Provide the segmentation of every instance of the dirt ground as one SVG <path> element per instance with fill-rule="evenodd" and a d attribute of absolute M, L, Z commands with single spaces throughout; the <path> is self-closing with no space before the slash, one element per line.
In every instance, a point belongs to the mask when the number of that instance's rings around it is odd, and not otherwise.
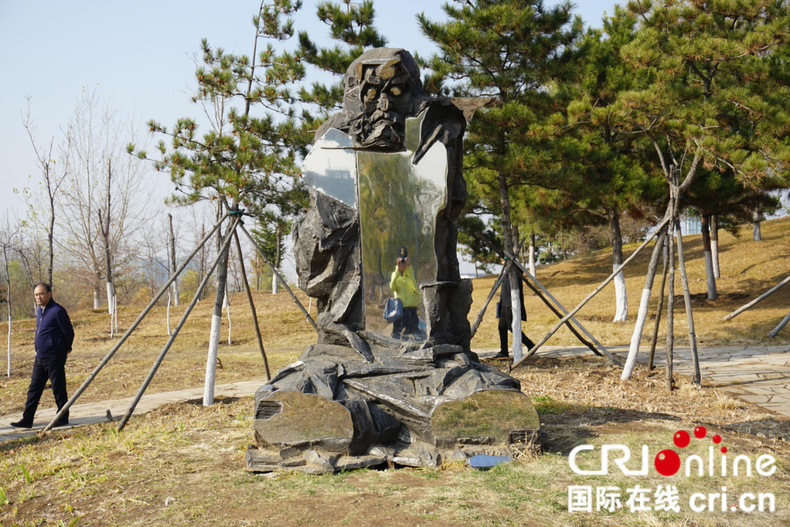
<path fill-rule="evenodd" d="M 249 474 L 243 469 L 245 446 L 252 441 L 252 398 L 224 399 L 206 410 L 198 401 L 169 406 L 133 419 L 120 435 L 107 425 L 98 425 L 0 445 L 0 490 L 0 525 L 110 525 L 373 525 L 529 525 L 745 525 L 790 525 L 790 444 L 790 419 L 736 399 L 713 387 L 694 388 L 684 377 L 675 378 L 679 388 L 670 393 L 664 389 L 663 371 L 638 370 L 630 382 L 622 383 L 616 370 L 599 358 L 583 357 L 568 359 L 539 358 L 512 372 L 539 410 L 544 434 L 541 451 L 530 449 L 517 452 L 517 462 L 489 471 L 476 471 L 451 462 L 437 469 L 364 470 L 327 476 Z M 690 518 L 686 515 L 574 515 L 567 512 L 567 486 L 575 483 L 566 456 L 575 444 L 604 442 L 657 444 L 670 441 L 676 430 L 692 430 L 699 425 L 723 436 L 731 451 L 751 455 L 770 453 L 778 459 L 779 471 L 763 485 L 777 495 L 777 513 L 756 516 L 716 513 Z M 502 368 L 504 361 L 489 362 Z"/>

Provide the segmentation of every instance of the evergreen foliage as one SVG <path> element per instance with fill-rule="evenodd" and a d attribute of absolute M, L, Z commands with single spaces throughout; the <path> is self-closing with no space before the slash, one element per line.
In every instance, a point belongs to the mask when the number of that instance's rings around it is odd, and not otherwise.
<path fill-rule="evenodd" d="M 571 4 L 567 2 L 548 9 L 541 0 L 479 0 L 462 2 L 460 7 L 447 3 L 443 8 L 449 19 L 445 22 L 434 22 L 421 15 L 417 17 L 424 34 L 438 45 L 440 52 L 428 61 L 435 75 L 429 84 L 460 95 L 493 96 L 496 104 L 479 111 L 470 124 L 465 143 L 465 177 L 469 186 L 470 205 L 500 215 L 504 246 L 515 253 L 518 234 L 512 229 L 513 209 L 520 209 L 522 201 L 513 201 L 516 187 L 528 184 L 553 187 L 553 179 L 561 169 L 561 160 L 555 145 L 561 131 L 562 117 L 557 95 L 559 84 L 572 73 L 573 45 L 581 33 L 581 19 L 571 17 Z"/>

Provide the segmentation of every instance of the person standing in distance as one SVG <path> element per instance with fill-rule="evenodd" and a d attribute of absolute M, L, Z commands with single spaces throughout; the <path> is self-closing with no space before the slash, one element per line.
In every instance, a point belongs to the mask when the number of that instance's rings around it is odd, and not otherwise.
<path fill-rule="evenodd" d="M 37 324 L 35 336 L 35 358 L 25 408 L 21 420 L 10 425 L 20 428 L 31 428 L 38 405 L 48 378 L 50 381 L 58 411 L 68 402 L 65 371 L 65 362 L 72 349 L 74 334 L 73 326 L 66 310 L 52 299 L 51 286 L 45 283 L 39 283 L 33 288 L 36 304 Z M 54 426 L 68 426 L 68 413 L 65 413 Z"/>
<path fill-rule="evenodd" d="M 493 357 L 498 358 L 505 358 L 509 357 L 508 349 L 508 332 L 512 332 L 512 321 L 513 323 L 511 290 L 509 278 L 506 274 L 502 282 L 500 296 L 500 301 L 497 307 L 497 318 L 499 318 L 498 328 L 500 340 L 500 351 Z M 524 304 L 523 287 L 521 279 L 521 270 L 515 269 L 519 279 L 518 283 L 521 312 L 521 321 L 527 321 L 526 312 Z M 527 350 L 532 348 L 536 345 L 522 332 L 522 344 L 526 346 Z M 503 266 L 506 263 L 502 261 Z"/>

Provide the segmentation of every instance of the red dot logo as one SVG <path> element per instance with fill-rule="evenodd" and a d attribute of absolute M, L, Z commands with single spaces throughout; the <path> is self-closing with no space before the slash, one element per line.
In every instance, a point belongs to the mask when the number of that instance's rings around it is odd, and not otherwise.
<path fill-rule="evenodd" d="M 721 453 L 724 454 L 726 454 L 728 450 L 726 446 L 723 446 L 721 449 Z"/>
<path fill-rule="evenodd" d="M 689 445 L 690 441 L 690 435 L 685 431 L 681 430 L 676 432 L 673 438 L 674 444 L 680 448 L 684 448 Z"/>
<path fill-rule="evenodd" d="M 719 444 L 722 440 L 721 436 L 717 434 L 713 436 L 712 440 L 715 444 Z"/>
<path fill-rule="evenodd" d="M 679 456 L 675 451 L 667 449 L 659 452 L 654 461 L 655 468 L 662 476 L 672 476 L 680 470 L 681 462 Z"/>
<path fill-rule="evenodd" d="M 694 429 L 694 434 L 696 438 L 701 439 L 706 437 L 707 431 L 705 427 L 699 426 Z"/>

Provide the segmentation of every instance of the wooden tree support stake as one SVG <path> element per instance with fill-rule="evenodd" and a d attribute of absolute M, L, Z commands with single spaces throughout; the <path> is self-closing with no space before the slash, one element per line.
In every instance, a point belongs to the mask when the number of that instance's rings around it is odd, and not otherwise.
<path fill-rule="evenodd" d="M 666 217 L 662 222 L 650 236 L 616 269 L 605 280 L 578 305 L 554 326 L 547 335 L 542 338 L 527 354 L 518 361 L 513 362 L 510 370 L 514 369 L 525 360 L 531 356 L 566 322 L 570 319 L 599 292 L 629 263 L 661 232 L 664 227 L 671 219 Z"/>
<path fill-rule="evenodd" d="M 772 294 L 779 289 L 790 282 L 790 275 L 772 288 L 752 301 L 746 304 L 740 308 L 723 318 L 722 321 L 726 321 L 730 320 L 734 318 L 743 312 L 749 309 Z"/>
<path fill-rule="evenodd" d="M 666 237 L 664 240 L 664 246 L 662 250 L 663 254 L 663 263 L 662 280 L 659 295 L 659 299 L 657 309 L 648 362 L 648 370 L 654 369 L 654 359 L 657 342 L 658 334 L 664 302 L 668 270 L 668 260 L 666 242 Z"/>
<path fill-rule="evenodd" d="M 319 329 L 314 320 L 306 310 L 282 277 L 277 269 L 273 266 L 269 260 L 244 226 L 240 224 L 240 229 L 244 232 L 258 253 L 269 267 L 273 273 L 287 291 L 293 300 L 303 313 L 307 320 L 318 333 Z"/>
<path fill-rule="evenodd" d="M 163 286 L 115 345 L 107 354 L 88 377 L 56 415 L 52 420 L 42 431 L 42 433 L 47 432 L 52 428 L 69 409 L 96 377 L 103 368 L 120 348 L 126 340 L 147 315 L 157 302 L 164 294 L 170 286 L 187 266 L 200 249 L 205 245 L 227 217 L 227 212 L 222 216 L 191 253 L 185 258 L 183 262 L 176 271 L 172 273 L 166 284 Z"/>
<path fill-rule="evenodd" d="M 694 370 L 694 382 L 697 387 L 701 387 L 701 375 L 699 363 L 698 352 L 691 300 L 690 290 L 685 265 L 683 241 L 679 220 L 676 219 L 678 254 L 678 261 L 684 293 L 684 300 L 688 326 L 689 341 Z"/>
<path fill-rule="evenodd" d="M 771 331 L 768 335 L 768 337 L 772 338 L 776 336 L 790 321 L 790 313 L 788 313 L 774 330 Z"/>
<path fill-rule="evenodd" d="M 192 299 L 159 355 L 133 400 L 117 427 L 118 432 L 122 431 L 153 378 L 165 357 L 178 335 L 181 329 L 199 300 L 202 292 L 230 244 L 236 227 L 240 222 L 242 216 L 237 216 L 232 220 L 233 222 L 228 230 L 215 260 L 199 285 Z"/>
<path fill-rule="evenodd" d="M 237 231 L 234 230 L 233 234 L 239 257 L 240 268 L 247 297 L 250 308 L 255 332 L 259 349 L 264 363 L 267 380 L 271 379 L 270 371 L 267 357 L 262 340 L 261 333 L 257 317 L 257 313 L 252 295 L 246 273 L 242 251 Z"/>
<path fill-rule="evenodd" d="M 539 297 L 558 318 L 562 318 L 563 314 L 548 301 L 540 290 L 530 283 L 526 277 L 522 275 L 522 281 L 535 295 Z M 604 355 L 596 348 L 594 344 L 586 340 L 578 331 L 570 321 L 566 322 L 566 326 L 577 338 L 581 342 L 591 350 L 596 356 L 603 357 Z M 616 358 L 614 358 L 616 365 L 620 365 Z M 599 343 L 598 345 L 603 348 Z"/>

